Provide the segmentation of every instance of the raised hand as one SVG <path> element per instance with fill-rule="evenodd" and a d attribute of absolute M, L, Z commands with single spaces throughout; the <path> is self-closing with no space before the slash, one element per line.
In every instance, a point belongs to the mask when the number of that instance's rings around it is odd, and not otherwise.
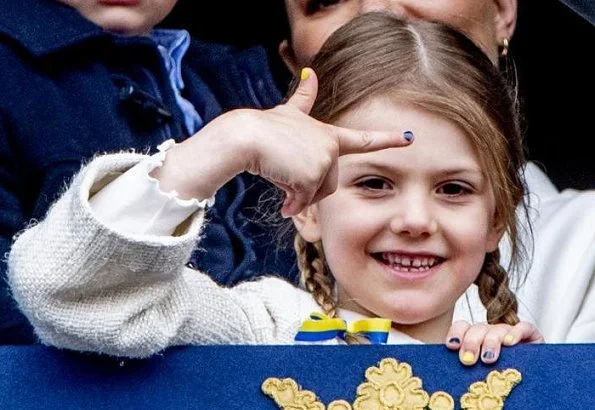
<path fill-rule="evenodd" d="M 515 325 L 499 324 L 492 325 L 488 324 L 476 324 L 472 325 L 465 321 L 457 321 L 453 323 L 447 336 L 446 346 L 452 350 L 459 350 L 459 358 L 462 363 L 466 365 L 472 365 L 476 363 L 478 359 L 487 364 L 494 363 L 498 359 L 502 346 L 513 346 L 519 343 L 545 343 L 544 338 L 538 329 L 531 323 L 522 321 Z"/>
<path fill-rule="evenodd" d="M 159 180 L 161 188 L 167 191 L 175 189 L 182 198 L 206 198 L 212 196 L 218 188 L 238 173 L 245 171 L 262 176 L 285 191 L 286 195 L 282 210 L 283 216 L 291 216 L 298 213 L 308 205 L 334 192 L 337 186 L 337 160 L 340 155 L 408 145 L 409 141 L 399 132 L 388 132 L 346 129 L 318 121 L 308 115 L 316 98 L 318 82 L 314 71 L 306 67 L 302 73 L 300 84 L 287 102 L 269 110 L 242 109 L 229 112 L 217 118 L 191 138 L 178 145 L 169 153 L 163 166 L 152 173 Z"/>

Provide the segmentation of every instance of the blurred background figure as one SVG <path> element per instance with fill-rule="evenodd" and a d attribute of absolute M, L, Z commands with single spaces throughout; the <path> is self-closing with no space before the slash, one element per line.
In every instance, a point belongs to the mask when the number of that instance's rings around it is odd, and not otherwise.
<path fill-rule="evenodd" d="M 510 43 L 510 59 L 516 65 L 524 116 L 529 159 L 542 166 L 557 188 L 595 189 L 595 166 L 590 145 L 594 135 L 592 121 L 594 110 L 593 104 L 589 102 L 595 93 L 595 60 L 593 55 L 595 48 L 595 3 L 591 0 L 544 0 L 538 1 L 518 0 L 519 13 L 515 33 Z M 199 4 L 191 0 L 180 0 L 178 5 L 167 21 L 167 24 L 183 26 L 200 39 L 244 45 L 261 44 L 267 46 L 280 89 L 284 91 L 291 77 L 278 54 L 278 44 L 285 38 L 288 29 L 284 2 L 280 0 L 261 2 L 247 2 L 240 0 L 231 0 L 225 3 L 211 2 Z M 332 5 L 338 1 L 326 1 Z"/>

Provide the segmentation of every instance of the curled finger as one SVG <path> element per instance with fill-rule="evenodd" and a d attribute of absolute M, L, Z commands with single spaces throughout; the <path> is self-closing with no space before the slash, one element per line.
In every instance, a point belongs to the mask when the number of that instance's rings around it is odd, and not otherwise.
<path fill-rule="evenodd" d="M 497 361 L 500 355 L 503 340 L 508 331 L 510 327 L 508 326 L 490 326 L 487 332 L 484 336 L 481 348 L 481 361 L 487 364 L 491 364 Z"/>
<path fill-rule="evenodd" d="M 521 342 L 528 343 L 544 343 L 545 341 L 541 333 L 536 326 L 529 322 L 522 321 L 510 328 L 509 332 L 505 335 L 503 343 L 507 346 L 512 346 L 517 344 Z"/>
<path fill-rule="evenodd" d="M 281 215 L 285 218 L 297 215 L 305 208 L 312 203 L 312 199 L 315 193 L 311 190 L 307 190 L 300 188 L 294 188 L 294 189 L 286 191 L 287 195 L 281 210 Z"/>
<path fill-rule="evenodd" d="M 459 352 L 460 361 L 465 365 L 469 366 L 475 364 L 479 358 L 481 346 L 485 336 L 489 330 L 489 326 L 486 324 L 476 324 L 469 327 L 462 339 Z"/>
<path fill-rule="evenodd" d="M 464 321 L 455 321 L 451 326 L 446 338 L 446 345 L 448 349 L 455 350 L 459 350 L 460 346 L 466 332 L 472 326 L 468 322 Z"/>
<path fill-rule="evenodd" d="M 331 165 L 328 171 L 321 184 L 320 187 L 312 199 L 312 203 L 317 202 L 325 197 L 330 195 L 336 191 L 338 184 L 338 169 L 336 161 Z"/>

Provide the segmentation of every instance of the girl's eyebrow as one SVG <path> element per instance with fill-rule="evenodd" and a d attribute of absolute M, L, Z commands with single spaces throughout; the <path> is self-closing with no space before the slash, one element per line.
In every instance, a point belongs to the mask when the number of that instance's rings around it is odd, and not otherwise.
<path fill-rule="evenodd" d="M 476 167 L 462 167 L 458 168 L 454 168 L 442 170 L 441 169 L 440 174 L 447 176 L 451 176 L 468 175 L 480 177 L 480 178 L 484 178 L 484 172 L 480 168 Z"/>
<path fill-rule="evenodd" d="M 469 165 L 456 164 L 451 167 L 430 169 L 430 173 L 449 177 L 463 175 L 477 176 L 478 177 L 484 178 L 484 173 L 480 167 L 475 164 L 470 163 Z M 355 168 L 360 169 L 364 168 L 365 169 L 377 170 L 381 172 L 394 173 L 400 174 L 404 172 L 404 167 L 399 167 L 399 164 L 391 165 L 381 162 L 369 161 L 365 161 L 349 162 L 344 165 L 344 169 L 349 170 Z"/>
<path fill-rule="evenodd" d="M 399 170 L 393 166 L 383 163 L 368 161 L 356 161 L 352 162 L 350 161 L 343 165 L 343 169 L 362 169 L 360 168 L 371 169 L 386 172 L 398 172 Z"/>

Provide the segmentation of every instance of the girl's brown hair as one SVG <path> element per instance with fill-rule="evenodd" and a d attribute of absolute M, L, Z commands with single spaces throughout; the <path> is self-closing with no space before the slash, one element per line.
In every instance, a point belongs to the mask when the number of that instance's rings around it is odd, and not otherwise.
<path fill-rule="evenodd" d="M 319 78 L 319 90 L 311 115 L 324 122 L 333 123 L 343 114 L 373 97 L 387 96 L 397 101 L 412 104 L 439 115 L 457 124 L 468 135 L 479 155 L 496 197 L 496 223 L 505 228 L 509 240 L 511 260 L 508 272 L 516 271 L 525 255 L 519 236 L 516 214 L 517 205 L 523 204 L 524 184 L 522 172 L 525 161 L 515 93 L 485 54 L 468 38 L 443 24 L 421 21 L 403 21 L 384 13 L 369 13 L 356 18 L 333 33 L 310 64 Z M 487 254 L 481 271 L 476 280 L 482 302 L 486 308 L 488 323 L 518 323 L 516 298 L 509 287 L 509 275 L 500 265 L 500 251 Z M 303 282 L 327 314 L 335 315 L 337 301 L 332 297 L 333 279 L 325 263 L 322 245 L 308 243 L 297 233 L 295 246 Z"/>

